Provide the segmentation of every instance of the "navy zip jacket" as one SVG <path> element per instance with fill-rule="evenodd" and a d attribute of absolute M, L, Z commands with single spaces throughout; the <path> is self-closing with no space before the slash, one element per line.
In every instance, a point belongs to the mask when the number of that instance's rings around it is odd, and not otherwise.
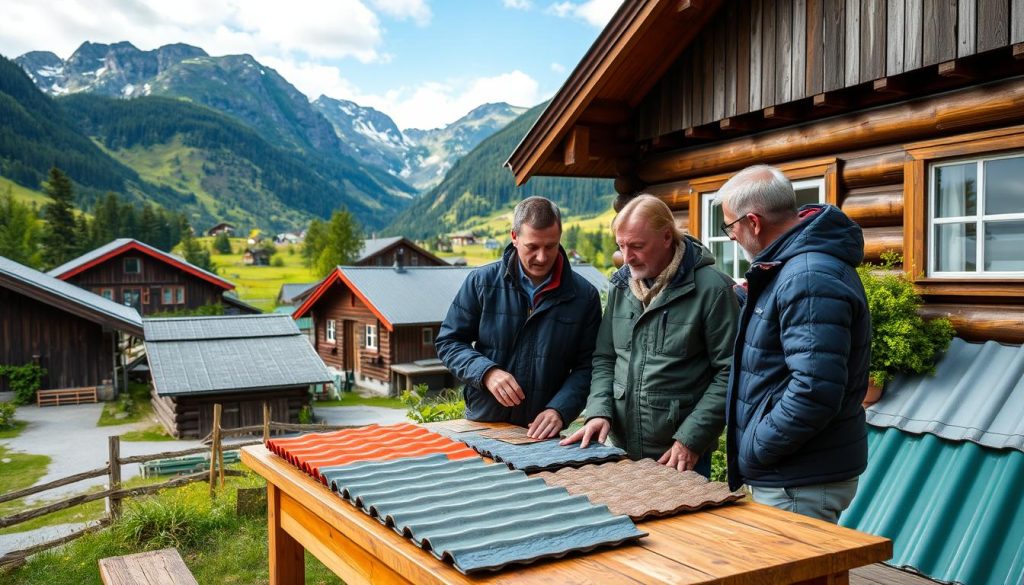
<path fill-rule="evenodd" d="M 728 477 L 731 490 L 744 483 L 765 487 L 794 487 L 847 480 L 859 476 L 867 466 L 867 438 L 863 400 L 867 384 L 870 355 L 871 324 L 864 290 L 855 268 L 863 259 L 862 230 L 835 206 L 813 205 L 801 208 L 802 221 L 760 253 L 746 275 L 748 288 L 740 319 L 727 397 L 728 453 Z"/>
<path fill-rule="evenodd" d="M 601 317 L 600 299 L 597 290 L 585 279 L 572 271 L 565 251 L 559 246 L 560 256 L 551 283 L 537 295 L 535 307 L 519 283 L 521 269 L 515 248 L 509 245 L 504 252 L 502 260 L 476 269 L 466 279 L 448 311 L 435 342 L 438 355 L 450 371 L 464 383 L 466 418 L 479 421 L 504 422 L 526 426 L 543 410 L 551 408 L 559 413 L 566 426 L 582 412 L 589 392 L 594 348 Z M 526 399 L 515 407 L 503 407 L 484 386 L 482 380 L 486 372 L 495 367 L 508 371 L 524 391 Z"/>

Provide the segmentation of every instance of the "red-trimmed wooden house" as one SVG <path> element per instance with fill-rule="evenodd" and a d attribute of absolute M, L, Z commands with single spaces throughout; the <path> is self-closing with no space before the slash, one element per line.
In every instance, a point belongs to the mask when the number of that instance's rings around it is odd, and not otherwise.
<path fill-rule="evenodd" d="M 405 237 L 376 238 L 363 240 L 363 245 L 360 255 L 354 264 L 358 266 L 394 266 L 396 261 L 405 266 L 446 266 L 448 263 Z"/>

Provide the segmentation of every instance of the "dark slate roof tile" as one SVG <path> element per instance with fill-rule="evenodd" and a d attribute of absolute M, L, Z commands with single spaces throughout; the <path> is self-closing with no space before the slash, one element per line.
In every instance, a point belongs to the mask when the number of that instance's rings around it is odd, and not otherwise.
<path fill-rule="evenodd" d="M 593 442 L 585 449 L 575 445 L 561 446 L 558 438 L 539 442 L 524 444 L 512 444 L 484 437 L 476 433 L 458 433 L 451 437 L 465 443 L 483 455 L 504 463 L 511 468 L 530 472 L 557 469 L 563 467 L 618 460 L 624 457 L 625 453 L 622 449 Z"/>

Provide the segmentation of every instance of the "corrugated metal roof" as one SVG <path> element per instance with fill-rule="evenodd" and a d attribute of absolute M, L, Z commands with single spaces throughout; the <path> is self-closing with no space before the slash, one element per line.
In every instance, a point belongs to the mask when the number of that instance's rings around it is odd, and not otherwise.
<path fill-rule="evenodd" d="M 314 349 L 287 315 L 264 315 L 145 320 L 146 348 L 155 387 L 160 396 L 269 389 L 301 386 L 330 382 L 332 378 Z"/>
<path fill-rule="evenodd" d="M 869 461 L 867 471 L 861 476 L 857 496 L 841 518 L 840 525 L 891 538 L 894 546 L 892 565 L 911 568 L 940 581 L 979 585 L 1018 585 L 1024 582 L 1024 470 L 1024 453 L 1013 449 L 994 450 L 969 442 L 954 443 L 929 434 L 912 435 L 895 428 L 883 429 L 869 427 Z"/>
<path fill-rule="evenodd" d="M 511 564 L 520 564 L 633 540 L 646 536 L 626 516 L 614 516 L 606 507 L 593 505 L 584 496 L 572 496 L 562 488 L 547 486 L 542 480 L 529 478 L 524 473 L 478 460 L 449 461 L 440 455 L 379 463 L 357 464 L 323 471 L 332 489 L 442 560 L 450 561 L 463 573 L 499 569 Z"/>
<path fill-rule="evenodd" d="M 571 269 L 582 276 L 596 288 L 600 292 L 606 292 L 610 285 L 609 278 L 601 271 L 592 265 L 586 264 L 572 265 Z"/>
<path fill-rule="evenodd" d="M 361 250 L 360 255 L 356 262 L 362 261 L 386 248 L 391 245 L 400 241 L 405 238 L 400 236 L 394 237 L 367 239 L 363 240 L 363 246 Z"/>
<path fill-rule="evenodd" d="M 127 246 L 134 245 L 144 249 L 151 254 L 162 259 L 187 265 L 191 269 L 204 275 L 208 278 L 219 282 L 229 289 L 233 289 L 234 285 L 217 275 L 196 266 L 179 256 L 165 252 L 143 242 L 129 238 L 119 238 L 86 253 L 51 270 L 47 274 L 57 277 Z"/>
<path fill-rule="evenodd" d="M 438 323 L 442 321 L 464 280 L 473 269 L 466 267 L 407 267 L 400 271 L 387 267 L 373 267 L 339 266 L 338 269 L 343 275 L 391 325 L 404 325 Z"/>
<path fill-rule="evenodd" d="M 622 449 L 597 443 L 592 443 L 582 450 L 578 445 L 561 446 L 557 438 L 540 442 L 525 444 L 511 444 L 487 438 L 475 433 L 459 433 L 451 436 L 456 440 L 464 442 L 481 454 L 490 457 L 496 461 L 503 462 L 511 468 L 528 472 L 557 469 L 562 467 L 574 466 L 622 459 L 626 454 Z"/>
<path fill-rule="evenodd" d="M 287 283 L 282 285 L 278 297 L 278 302 L 289 304 L 295 301 L 295 297 L 300 295 L 311 289 L 319 284 L 319 281 L 315 282 L 309 283 Z"/>
<path fill-rule="evenodd" d="M 146 341 L 175 341 L 198 340 L 243 339 L 296 335 L 300 332 L 294 321 L 288 315 L 274 314 L 262 314 L 258 315 L 169 318 L 148 318 L 144 320 Z"/>
<path fill-rule="evenodd" d="M 566 468 L 553 472 L 538 473 L 534 476 L 543 479 L 548 485 L 564 487 L 572 494 L 586 495 L 592 503 L 605 505 L 615 514 L 625 514 L 635 520 L 672 515 L 686 511 L 692 511 L 736 501 L 744 497 L 742 493 L 729 491 L 727 483 L 713 482 L 693 471 L 682 472 L 658 463 L 652 459 L 643 459 L 639 461 L 628 460 L 598 465 L 587 465 L 580 468 Z"/>
<path fill-rule="evenodd" d="M 269 449 L 323 483 L 322 469 L 366 461 L 381 461 L 432 454 L 440 454 L 449 459 L 479 458 L 476 452 L 462 444 L 422 427 L 408 423 L 401 423 L 393 425 L 375 425 L 326 433 L 313 433 L 294 438 L 272 439 L 267 444 Z"/>
<path fill-rule="evenodd" d="M 43 293 L 66 299 L 88 311 L 98 313 L 121 323 L 132 332 L 141 332 L 143 325 L 142 320 L 136 309 L 113 302 L 93 293 L 8 259 L 0 255 L 0 275 L 28 286 Z"/>
<path fill-rule="evenodd" d="M 898 376 L 888 384 L 880 401 L 867 409 L 867 423 L 879 427 L 895 427 L 911 433 L 929 433 L 955 441 L 971 441 L 988 447 L 1024 450 L 1024 347 L 1013 345 L 1004 345 L 991 341 L 984 343 L 970 343 L 956 337 L 938 364 L 934 375 L 914 376 Z"/>

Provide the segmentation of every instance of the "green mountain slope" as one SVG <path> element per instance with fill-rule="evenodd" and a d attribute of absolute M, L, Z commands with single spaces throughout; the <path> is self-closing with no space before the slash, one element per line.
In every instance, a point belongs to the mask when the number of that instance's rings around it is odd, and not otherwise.
<path fill-rule="evenodd" d="M 609 207 L 614 191 L 611 180 L 563 178 L 535 178 L 522 187 L 516 187 L 511 173 L 502 166 L 504 162 L 542 112 L 546 104 L 542 104 L 525 113 L 500 131 L 482 142 L 472 151 L 456 163 L 438 186 L 421 196 L 386 229 L 387 233 L 422 239 L 443 234 L 480 221 L 528 196 L 541 195 L 550 198 L 561 206 L 565 215 L 576 215 L 602 212 Z"/>

